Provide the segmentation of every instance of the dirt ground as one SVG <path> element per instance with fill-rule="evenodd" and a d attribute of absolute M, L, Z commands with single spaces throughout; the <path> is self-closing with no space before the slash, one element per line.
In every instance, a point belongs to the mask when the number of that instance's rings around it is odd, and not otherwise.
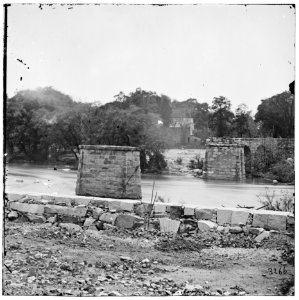
<path fill-rule="evenodd" d="M 92 233 L 71 233 L 59 227 L 48 224 L 38 224 L 5 222 L 4 240 L 3 295 L 25 295 L 114 296 L 128 296 L 159 295 L 163 296 L 184 295 L 292 295 L 294 291 L 293 285 L 294 279 L 294 267 L 286 255 L 287 245 L 292 245 L 293 240 L 286 240 L 277 245 L 275 241 L 268 241 L 258 247 L 242 248 L 235 244 L 231 247 L 221 245 L 215 246 L 211 243 L 202 243 L 202 247 L 198 246 L 201 240 L 195 237 L 189 238 L 153 235 L 133 234 L 126 232 L 101 231 Z"/>

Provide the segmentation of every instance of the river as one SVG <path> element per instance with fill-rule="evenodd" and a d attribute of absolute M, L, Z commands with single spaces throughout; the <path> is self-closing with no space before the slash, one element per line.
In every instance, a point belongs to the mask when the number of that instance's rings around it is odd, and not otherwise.
<path fill-rule="evenodd" d="M 155 177 L 155 192 L 167 202 L 183 204 L 189 204 L 207 207 L 221 207 L 219 206 L 234 207 L 241 205 L 258 207 L 262 206 L 257 195 L 265 195 L 266 187 L 272 195 L 273 190 L 277 199 L 284 193 L 292 194 L 295 190 L 294 186 L 284 185 L 279 185 L 275 186 L 262 182 L 249 180 L 241 182 L 206 180 L 195 178 L 191 176 L 171 176 L 161 175 L 157 176 L 149 175 L 142 175 L 142 195 L 144 200 L 148 201 L 151 196 L 153 181 Z M 75 191 L 77 172 L 68 168 L 58 167 L 58 170 L 54 170 L 53 167 L 47 166 L 24 164 L 9 164 L 6 168 L 6 176 L 5 191 L 9 192 L 24 193 L 29 192 L 51 194 L 75 195 Z"/>

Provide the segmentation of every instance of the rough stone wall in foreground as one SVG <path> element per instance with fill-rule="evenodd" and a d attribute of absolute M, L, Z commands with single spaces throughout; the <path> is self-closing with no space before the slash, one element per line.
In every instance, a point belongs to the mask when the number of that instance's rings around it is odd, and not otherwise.
<path fill-rule="evenodd" d="M 84 145 L 80 147 L 80 156 L 77 179 L 76 190 L 76 194 L 79 195 L 105 197 L 135 199 L 141 199 L 140 159 L 140 153 L 138 149 L 139 148 L 118 146 L 106 146 Z"/>
<path fill-rule="evenodd" d="M 238 234 L 239 233 L 258 235 L 262 233 L 267 236 L 280 233 L 283 235 L 294 232 L 294 227 L 295 223 L 294 214 L 287 212 L 247 209 L 222 207 L 220 208 L 212 208 L 200 207 L 189 205 L 182 205 L 171 203 L 156 203 L 153 209 L 149 203 L 133 200 L 124 200 L 94 197 L 34 194 L 8 194 L 6 198 L 5 215 L 9 220 L 28 221 L 36 223 L 73 223 L 96 231 L 105 229 L 118 227 L 128 229 L 132 229 L 145 225 L 146 221 L 145 217 L 151 214 L 151 221 L 150 226 L 163 232 L 180 233 L 188 232 L 193 230 L 204 231 L 216 230 L 221 232 Z"/>

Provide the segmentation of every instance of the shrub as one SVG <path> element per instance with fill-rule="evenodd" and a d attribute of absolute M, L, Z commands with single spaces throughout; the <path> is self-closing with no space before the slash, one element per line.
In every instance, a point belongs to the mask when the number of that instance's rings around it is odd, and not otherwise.
<path fill-rule="evenodd" d="M 204 163 L 203 159 L 199 156 L 201 155 L 196 155 L 195 158 L 190 160 L 189 163 L 189 168 L 192 169 L 203 169 Z"/>
<path fill-rule="evenodd" d="M 281 191 L 281 194 L 279 199 L 275 199 L 275 190 L 270 191 L 269 188 L 265 188 L 265 195 L 260 194 L 258 197 L 260 202 L 264 207 L 262 208 L 268 210 L 281 211 L 294 212 L 294 198 L 292 194 L 291 194 L 287 191 Z"/>
<path fill-rule="evenodd" d="M 281 161 L 275 164 L 274 164 L 270 171 L 273 175 L 274 179 L 275 179 L 278 181 L 283 183 L 288 182 L 293 182 L 295 179 L 295 173 L 293 165 L 290 164 L 285 161 Z"/>

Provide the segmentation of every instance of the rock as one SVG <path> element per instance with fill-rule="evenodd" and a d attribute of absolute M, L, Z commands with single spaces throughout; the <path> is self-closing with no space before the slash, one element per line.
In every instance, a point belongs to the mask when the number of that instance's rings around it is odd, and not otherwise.
<path fill-rule="evenodd" d="M 92 218 L 95 218 L 93 219 L 98 220 L 100 216 L 104 213 L 103 209 L 98 207 L 92 207 L 91 210 L 91 214 Z"/>
<path fill-rule="evenodd" d="M 122 294 L 116 291 L 112 291 L 108 293 L 108 296 L 124 296 Z"/>
<path fill-rule="evenodd" d="M 224 233 L 227 233 L 225 234 L 229 233 L 230 227 L 231 226 L 225 226 L 224 229 Z"/>
<path fill-rule="evenodd" d="M 242 227 L 238 226 L 233 226 L 229 228 L 229 232 L 235 234 L 242 233 L 243 231 Z"/>
<path fill-rule="evenodd" d="M 232 211 L 231 221 L 231 225 L 239 225 L 239 223 L 246 224 L 249 216 L 249 211 L 234 211 L 236 210 Z"/>
<path fill-rule="evenodd" d="M 108 223 L 114 225 L 115 221 L 118 216 L 118 214 L 106 213 L 105 213 L 101 215 L 99 219 L 101 221 L 105 223 Z"/>
<path fill-rule="evenodd" d="M 88 227 L 89 230 L 99 231 L 95 224 L 95 223 L 89 226 Z"/>
<path fill-rule="evenodd" d="M 46 197 L 44 196 L 41 196 L 46 199 L 49 200 L 53 200 L 55 205 L 59 205 L 59 203 L 63 203 L 67 206 L 71 206 L 72 202 L 72 200 L 75 201 L 72 198 L 68 197 L 59 196 L 55 196 L 55 197 L 52 196 L 50 197 L 55 199 L 51 199 L 47 198 L 50 196 L 46 196 Z"/>
<path fill-rule="evenodd" d="M 184 208 L 184 215 L 187 216 L 194 216 L 195 212 L 195 208 L 194 207 L 186 206 Z"/>
<path fill-rule="evenodd" d="M 44 223 L 46 222 L 46 218 L 45 217 L 40 215 L 30 214 L 28 213 L 26 216 L 30 222 L 35 223 Z"/>
<path fill-rule="evenodd" d="M 79 225 L 68 223 L 62 223 L 58 225 L 60 226 L 58 227 L 60 227 L 66 230 L 70 233 L 73 234 L 71 233 L 76 233 L 83 232 L 83 230 Z"/>
<path fill-rule="evenodd" d="M 121 256 L 120 259 L 122 261 L 132 261 L 134 260 L 130 257 Z"/>
<path fill-rule="evenodd" d="M 18 218 L 18 214 L 17 211 L 12 211 L 7 215 L 9 216 L 7 216 L 9 220 L 14 220 Z"/>
<path fill-rule="evenodd" d="M 201 208 L 195 208 L 195 215 L 196 219 L 201 220 L 212 220 L 216 219 L 216 211 L 215 209 Z"/>
<path fill-rule="evenodd" d="M 259 243 L 265 239 L 269 238 L 270 234 L 270 232 L 268 231 L 263 231 L 262 233 L 255 238 L 255 241 Z"/>
<path fill-rule="evenodd" d="M 88 227 L 92 225 L 96 220 L 95 219 L 90 217 L 91 218 L 86 218 L 84 224 L 83 225 L 84 227 Z"/>
<path fill-rule="evenodd" d="M 287 220 L 287 216 L 291 214 L 287 212 L 274 211 L 262 210 L 258 210 L 253 212 L 253 221 L 252 226 L 255 227 L 262 227 L 260 228 L 279 230 L 285 231 L 286 229 Z"/>
<path fill-rule="evenodd" d="M 47 222 L 53 224 L 56 222 L 57 222 L 57 215 L 50 217 L 47 219 Z"/>
<path fill-rule="evenodd" d="M 217 231 L 222 232 L 224 232 L 225 231 L 225 227 L 223 226 L 218 226 L 217 229 Z"/>
<path fill-rule="evenodd" d="M 156 203 L 154 206 L 154 210 L 155 214 L 158 213 L 162 213 L 162 214 L 166 213 L 166 205 L 160 203 Z"/>
<path fill-rule="evenodd" d="M 144 259 L 143 258 L 142 263 L 146 263 L 146 264 L 150 263 L 150 260 L 148 259 Z"/>
<path fill-rule="evenodd" d="M 117 229 L 117 227 L 111 224 L 107 223 L 103 223 L 103 229 L 106 230 L 113 230 Z"/>
<path fill-rule="evenodd" d="M 91 197 L 77 196 L 73 196 L 72 199 L 73 204 L 74 202 L 74 206 L 82 205 L 87 206 L 90 204 L 92 198 Z"/>
<path fill-rule="evenodd" d="M 230 224 L 231 224 L 232 212 L 232 210 L 228 209 L 217 209 L 217 222 L 219 225 Z"/>
<path fill-rule="evenodd" d="M 85 216 L 87 212 L 87 208 L 85 207 L 77 207 L 77 208 L 61 206 L 57 205 L 46 205 L 44 208 L 44 212 L 48 214 L 55 214 L 69 216 L 81 217 L 85 217 Z"/>
<path fill-rule="evenodd" d="M 270 238 L 272 236 L 276 236 L 280 234 L 280 232 L 276 230 L 271 230 L 269 231 L 270 235 Z"/>
<path fill-rule="evenodd" d="M 12 201 L 18 201 L 26 197 L 26 196 L 27 195 L 23 194 L 7 193 L 7 197 L 8 201 L 14 202 Z"/>
<path fill-rule="evenodd" d="M 9 207 L 12 211 L 13 210 L 19 211 L 25 213 L 38 214 L 42 215 L 44 212 L 45 205 L 31 204 L 14 202 L 11 202 L 10 204 L 9 202 Z"/>
<path fill-rule="evenodd" d="M 102 239 L 103 237 L 102 231 L 97 231 L 90 229 L 89 229 L 85 231 L 85 235 L 90 238 L 98 239 Z"/>
<path fill-rule="evenodd" d="M 250 228 L 249 229 L 249 233 L 254 235 L 258 235 L 262 233 L 264 230 L 263 228 L 256 228 L 252 227 Z"/>
<path fill-rule="evenodd" d="M 30 276 L 30 278 L 29 276 L 27 280 L 29 284 L 30 283 L 31 283 L 35 281 L 36 279 L 36 277 L 34 276 Z"/>
<path fill-rule="evenodd" d="M 123 211 L 132 212 L 134 211 L 134 205 L 135 205 L 139 202 L 135 200 L 117 200 L 113 201 L 109 201 L 108 204 L 109 211 L 114 210 L 117 212 Z"/>
<path fill-rule="evenodd" d="M 125 214 L 122 214 L 118 215 L 115 221 L 115 226 L 122 228 L 129 229 L 135 228 L 141 225 L 143 225 L 143 218 L 133 215 Z"/>
<path fill-rule="evenodd" d="M 199 231 L 209 231 L 211 229 L 215 229 L 217 228 L 217 224 L 211 221 L 205 220 L 200 220 L 202 221 L 198 221 L 198 227 Z"/>
<path fill-rule="evenodd" d="M 159 218 L 160 224 L 160 230 L 161 232 L 170 233 L 177 233 L 180 225 L 180 221 L 168 219 L 169 218 L 161 218 L 160 220 Z"/>
<path fill-rule="evenodd" d="M 296 224 L 295 223 L 295 217 L 292 215 L 288 216 L 287 217 L 287 224 L 292 225 Z"/>

